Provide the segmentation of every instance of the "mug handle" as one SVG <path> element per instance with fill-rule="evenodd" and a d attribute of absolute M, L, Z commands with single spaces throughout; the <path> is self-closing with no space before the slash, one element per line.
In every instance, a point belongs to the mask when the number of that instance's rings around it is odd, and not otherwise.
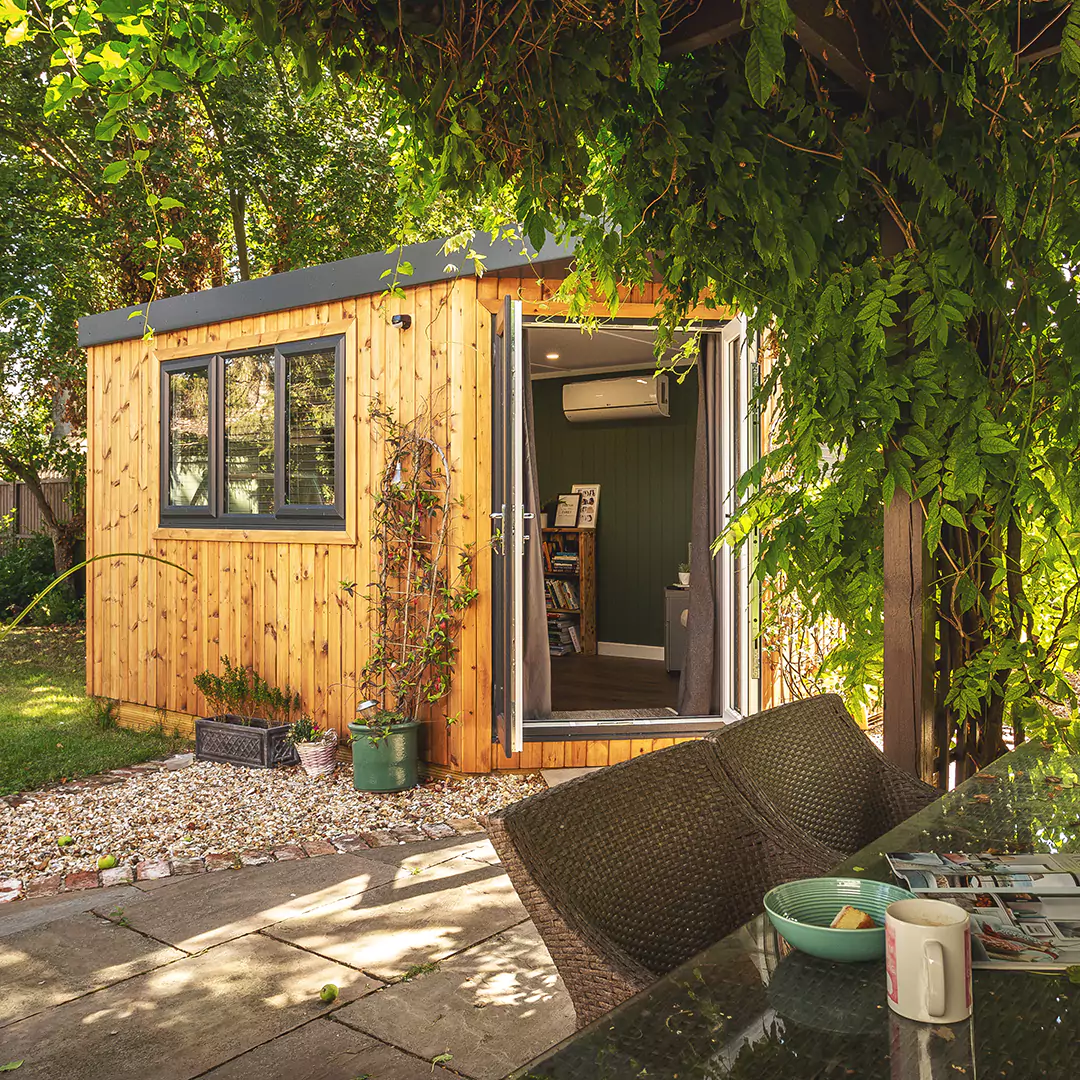
<path fill-rule="evenodd" d="M 936 940 L 929 940 L 924 943 L 924 958 L 926 966 L 927 984 L 927 1013 L 932 1017 L 942 1017 L 945 1012 L 945 989 L 944 956 L 942 944 Z"/>

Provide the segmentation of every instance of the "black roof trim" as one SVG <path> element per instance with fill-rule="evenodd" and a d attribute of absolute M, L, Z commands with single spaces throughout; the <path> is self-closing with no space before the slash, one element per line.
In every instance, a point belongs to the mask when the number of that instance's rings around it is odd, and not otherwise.
<path fill-rule="evenodd" d="M 465 250 L 445 254 L 443 239 L 408 246 L 395 253 L 379 252 L 154 301 L 150 313 L 150 325 L 157 334 L 316 304 L 379 293 L 386 289 L 390 279 L 382 276 L 402 260 L 412 263 L 413 273 L 398 280 L 404 289 L 468 275 L 473 266 L 464 259 Z M 550 238 L 538 252 L 527 243 L 498 240 L 493 245 L 488 235 L 475 237 L 471 248 L 484 257 L 485 273 L 570 258 L 575 245 L 558 243 Z M 146 315 L 131 316 L 145 310 L 145 304 L 87 316 L 78 321 L 78 345 L 84 347 L 140 338 L 145 331 Z"/>

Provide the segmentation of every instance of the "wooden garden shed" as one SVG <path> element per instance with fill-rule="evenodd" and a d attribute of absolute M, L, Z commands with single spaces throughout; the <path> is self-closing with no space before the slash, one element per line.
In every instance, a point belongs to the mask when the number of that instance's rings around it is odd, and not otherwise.
<path fill-rule="evenodd" d="M 257 670 L 268 682 L 299 687 L 306 710 L 343 733 L 356 705 L 353 685 L 368 649 L 363 586 L 372 579 L 369 502 L 380 469 L 380 449 L 367 420 L 368 404 L 376 393 L 406 418 L 426 399 L 439 399 L 448 416 L 447 442 L 456 495 L 463 497 L 455 525 L 458 540 L 476 545 L 479 598 L 465 621 L 452 696 L 425 719 L 421 754 L 433 769 L 460 772 L 607 764 L 665 745 L 720 722 L 715 718 L 668 716 L 670 722 L 605 729 L 601 723 L 572 730 L 551 723 L 513 750 L 501 744 L 492 709 L 497 669 L 493 602 L 493 458 L 503 417 L 495 415 L 500 348 L 492 346 L 508 296 L 525 318 L 558 320 L 566 312 L 551 299 L 572 261 L 572 250 L 552 243 L 535 253 L 502 241 L 475 245 L 485 268 L 481 277 L 434 241 L 404 251 L 412 272 L 391 296 L 385 272 L 398 265 L 398 256 L 379 253 L 164 300 L 81 319 L 78 336 L 88 355 L 88 555 L 102 558 L 87 570 L 87 693 L 116 701 L 122 725 L 186 732 L 206 707 L 193 685 L 194 676 L 228 658 Z M 681 466 L 671 465 L 663 497 L 683 501 L 651 516 L 649 544 L 685 551 L 691 494 Z M 656 287 L 626 291 L 609 344 L 625 362 L 655 316 Z M 320 431 L 295 453 L 320 458 L 312 494 L 291 496 L 293 456 L 281 463 L 283 431 L 320 415 Z M 230 364 L 265 384 L 266 407 L 232 417 L 228 400 Z M 642 458 L 693 449 L 693 417 L 681 428 L 638 426 L 652 442 Z M 653 628 L 651 642 L 614 651 L 610 664 L 634 655 L 662 656 Z M 743 641 L 742 683 L 752 687 L 753 642 Z M 152 554 L 188 569 L 189 575 L 123 553 Z M 303 404 L 290 409 L 284 389 L 287 380 Z M 223 492 L 222 468 L 242 479 Z M 340 585 L 349 580 L 362 586 L 355 599 Z M 724 313 L 701 309 L 702 319 L 724 320 Z M 651 377 L 639 355 L 637 383 Z M 649 611 L 662 600 L 650 585 Z M 750 597 L 745 566 L 738 586 Z M 604 374 L 599 351 L 592 379 Z M 185 472 L 184 461 L 207 462 Z M 755 690 L 745 707 L 761 702 Z M 640 528 L 625 523 L 612 533 Z"/>

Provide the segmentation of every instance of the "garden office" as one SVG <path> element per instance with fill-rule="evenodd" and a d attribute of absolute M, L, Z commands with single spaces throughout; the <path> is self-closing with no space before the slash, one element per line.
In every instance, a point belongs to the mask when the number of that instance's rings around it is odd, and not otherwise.
<path fill-rule="evenodd" d="M 209 709 L 193 680 L 229 662 L 299 692 L 302 708 L 343 735 L 356 710 L 368 651 L 375 492 L 387 457 L 370 409 L 379 400 L 404 422 L 423 412 L 435 425 L 447 456 L 452 507 L 448 543 L 474 552 L 475 601 L 464 614 L 448 698 L 422 710 L 421 756 L 432 769 L 459 772 L 610 764 L 703 732 L 774 701 L 773 679 L 762 680 L 756 630 L 759 600 L 746 549 L 711 561 L 708 548 L 735 497 L 734 481 L 756 458 L 761 435 L 748 404 L 758 372 L 757 349 L 740 318 L 702 306 L 663 356 L 654 356 L 656 287 L 626 292 L 616 318 L 570 319 L 554 297 L 573 254 L 551 242 L 537 252 L 502 239 L 482 250 L 484 276 L 456 266 L 437 241 L 177 297 L 81 319 L 80 341 L 90 355 L 89 554 L 152 553 L 164 563 L 121 558 L 94 562 L 88 576 L 87 690 L 118 702 L 120 722 L 142 728 L 164 722 L 185 732 Z M 406 262 L 412 271 L 389 289 L 387 272 Z"/>

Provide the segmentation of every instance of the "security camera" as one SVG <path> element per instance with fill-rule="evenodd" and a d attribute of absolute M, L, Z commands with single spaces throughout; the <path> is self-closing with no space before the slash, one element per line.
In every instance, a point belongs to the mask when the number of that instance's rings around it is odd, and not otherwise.
<path fill-rule="evenodd" d="M 391 323 L 400 330 L 407 330 L 411 327 L 412 319 L 411 315 L 407 314 L 397 314 L 392 316 Z"/>

